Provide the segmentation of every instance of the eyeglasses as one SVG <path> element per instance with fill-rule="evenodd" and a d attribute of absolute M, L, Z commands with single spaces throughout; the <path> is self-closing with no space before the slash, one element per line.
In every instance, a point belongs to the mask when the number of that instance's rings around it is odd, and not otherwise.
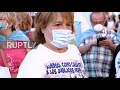
<path fill-rule="evenodd" d="M 94 22 L 92 22 L 93 25 L 100 24 L 104 24 L 105 23 L 105 19 L 104 21 Z"/>

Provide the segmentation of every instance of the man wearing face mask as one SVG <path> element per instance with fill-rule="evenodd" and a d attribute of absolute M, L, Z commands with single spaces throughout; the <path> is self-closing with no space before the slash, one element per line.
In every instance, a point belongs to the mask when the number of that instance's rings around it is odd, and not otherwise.
<path fill-rule="evenodd" d="M 82 55 L 83 61 L 85 66 L 85 70 L 89 78 L 90 77 L 101 77 L 106 78 L 104 77 L 109 77 L 110 67 L 111 69 L 111 64 L 113 56 L 114 50 L 115 52 L 116 47 L 120 42 L 118 40 L 116 36 L 116 33 L 114 31 L 110 30 L 109 30 L 105 27 L 106 17 L 104 12 L 92 12 L 90 16 L 91 26 L 92 24 L 93 29 L 83 33 L 83 38 L 82 36 L 81 42 L 79 48 L 79 50 Z"/>

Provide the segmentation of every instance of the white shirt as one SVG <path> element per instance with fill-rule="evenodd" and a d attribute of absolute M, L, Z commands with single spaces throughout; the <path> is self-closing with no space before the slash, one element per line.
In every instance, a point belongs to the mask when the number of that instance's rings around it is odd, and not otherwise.
<path fill-rule="evenodd" d="M 115 62 L 116 74 L 116 78 L 120 78 L 120 51 L 119 51 L 116 57 Z"/>
<path fill-rule="evenodd" d="M 86 77 L 85 74 L 84 69 L 84 65 L 82 60 L 81 55 L 79 52 L 79 51 L 75 45 L 68 45 L 68 50 L 64 53 L 58 53 L 51 50 L 41 44 L 40 44 L 37 49 L 34 49 L 29 52 L 25 58 L 20 66 L 19 71 L 17 77 L 18 78 L 69 78 L 74 77 L 81 78 L 82 76 Z"/>

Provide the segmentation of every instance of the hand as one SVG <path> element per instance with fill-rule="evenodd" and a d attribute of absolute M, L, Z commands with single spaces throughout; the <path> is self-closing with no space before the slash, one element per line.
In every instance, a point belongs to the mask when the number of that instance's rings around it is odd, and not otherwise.
<path fill-rule="evenodd" d="M 107 46 L 107 47 L 112 43 L 107 39 L 105 40 L 99 41 L 99 45 L 102 46 Z"/>

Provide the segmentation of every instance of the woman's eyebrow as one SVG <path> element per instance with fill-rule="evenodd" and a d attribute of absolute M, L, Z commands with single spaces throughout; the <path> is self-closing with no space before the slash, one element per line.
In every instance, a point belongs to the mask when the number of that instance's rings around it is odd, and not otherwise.
<path fill-rule="evenodd" d="M 1 16 L 0 19 L 3 19 Z"/>
<path fill-rule="evenodd" d="M 74 23 L 72 22 L 66 22 L 69 23 Z"/>
<path fill-rule="evenodd" d="M 65 21 L 55 21 L 52 23 L 63 23 Z M 70 24 L 74 23 L 70 21 L 68 22 L 65 23 L 72 23 Z"/>
<path fill-rule="evenodd" d="M 62 23 L 62 21 L 56 21 L 53 23 Z"/>

